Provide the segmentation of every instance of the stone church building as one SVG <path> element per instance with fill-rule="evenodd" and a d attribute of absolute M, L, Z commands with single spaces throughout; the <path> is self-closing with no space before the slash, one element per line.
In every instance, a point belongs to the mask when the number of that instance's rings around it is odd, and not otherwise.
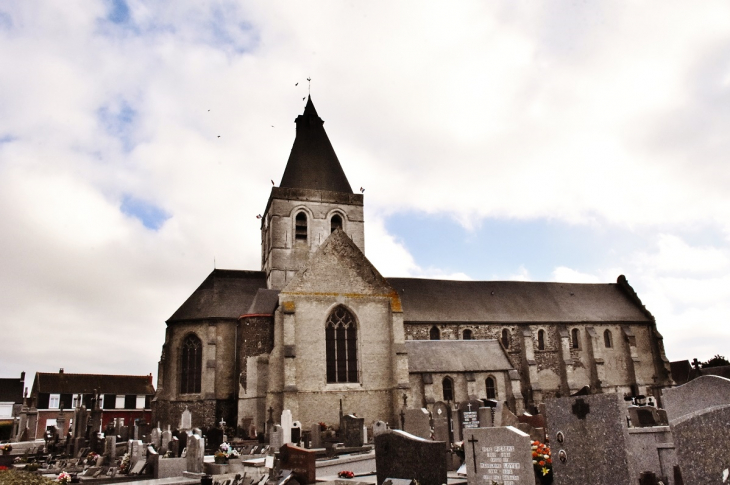
<path fill-rule="evenodd" d="M 272 407 L 274 417 L 286 408 L 306 427 L 317 422 L 338 423 L 340 408 L 364 418 L 367 424 L 379 419 L 395 423 L 406 396 L 409 407 L 427 407 L 437 401 L 463 401 L 470 398 L 503 400 L 515 413 L 530 410 L 548 398 L 567 395 L 589 385 L 592 392 L 659 395 L 661 389 L 673 383 L 655 320 L 623 276 L 611 284 L 577 284 L 511 281 L 452 281 L 410 278 L 384 278 L 364 255 L 364 195 L 353 192 L 310 97 L 302 114 L 296 118 L 296 136 L 280 185 L 272 188 L 261 222 L 261 271 L 214 270 L 168 320 L 159 368 L 157 392 L 153 402 L 153 420 L 175 425 L 186 407 L 192 412 L 193 426 L 212 426 L 221 420 L 247 429 L 252 423 L 261 431 Z"/>

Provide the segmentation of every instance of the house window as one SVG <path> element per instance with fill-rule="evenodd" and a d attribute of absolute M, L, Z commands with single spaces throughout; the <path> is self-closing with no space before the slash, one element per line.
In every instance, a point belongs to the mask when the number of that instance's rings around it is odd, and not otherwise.
<path fill-rule="evenodd" d="M 49 400 L 48 409 L 58 409 L 60 405 L 60 394 L 50 394 L 49 396 Z"/>
<path fill-rule="evenodd" d="M 349 311 L 341 306 L 337 306 L 329 316 L 326 323 L 326 345 L 327 383 L 358 382 L 357 357 L 357 329 L 354 317 Z"/>
<path fill-rule="evenodd" d="M 486 391 L 487 399 L 496 399 L 496 385 L 495 380 L 492 376 L 486 378 Z"/>
<path fill-rule="evenodd" d="M 538 350 L 545 350 L 545 333 L 542 329 L 538 331 Z"/>
<path fill-rule="evenodd" d="M 510 345 L 510 338 L 508 329 L 503 329 L 502 331 L 501 340 L 502 344 L 505 349 L 509 349 Z"/>
<path fill-rule="evenodd" d="M 127 408 L 126 403 L 126 396 L 124 395 L 116 395 L 115 405 L 114 408 L 117 409 L 125 409 Z"/>
<path fill-rule="evenodd" d="M 463 332 L 463 340 L 471 340 L 473 339 L 473 335 L 472 330 L 468 329 L 465 329 Z"/>
<path fill-rule="evenodd" d="M 440 340 L 440 333 L 439 329 L 435 326 L 433 326 L 430 330 L 430 340 Z"/>
<path fill-rule="evenodd" d="M 454 401 L 453 385 L 453 381 L 450 377 L 446 377 L 442 379 L 443 399 L 445 401 Z"/>
<path fill-rule="evenodd" d="M 136 404 L 135 408 L 138 409 L 145 409 L 146 407 L 146 396 L 144 395 L 137 395 L 136 398 Z"/>
<path fill-rule="evenodd" d="M 180 390 L 181 394 L 201 393 L 202 351 L 202 345 L 201 341 L 197 336 L 190 334 L 183 341 L 181 352 L 181 385 Z"/>
<path fill-rule="evenodd" d="M 298 243 L 307 243 L 307 217 L 304 212 L 300 212 L 296 215 L 295 222 L 295 241 Z"/>
<path fill-rule="evenodd" d="M 571 340 L 572 348 L 576 349 L 580 349 L 579 340 L 579 331 L 577 328 L 573 328 L 571 332 Z"/>
<path fill-rule="evenodd" d="M 612 342 L 612 335 L 611 331 L 607 329 L 604 333 L 604 339 L 605 347 L 607 348 L 611 348 L 613 347 Z"/>
<path fill-rule="evenodd" d="M 332 216 L 331 221 L 331 232 L 333 232 L 337 229 L 342 229 L 343 227 L 342 222 L 342 218 L 338 215 L 336 214 Z"/>

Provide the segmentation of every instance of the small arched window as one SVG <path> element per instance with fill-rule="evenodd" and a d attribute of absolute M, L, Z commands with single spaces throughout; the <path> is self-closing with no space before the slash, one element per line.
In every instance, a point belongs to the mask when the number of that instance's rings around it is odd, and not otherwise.
<path fill-rule="evenodd" d="M 472 340 L 473 338 L 473 334 L 472 330 L 468 329 L 465 329 L 463 332 L 463 340 Z"/>
<path fill-rule="evenodd" d="M 606 329 L 604 333 L 604 339 L 605 347 L 608 348 L 612 348 L 613 346 L 612 338 L 612 334 L 610 330 Z"/>
<path fill-rule="evenodd" d="M 487 399 L 496 399 L 496 385 L 495 380 L 492 376 L 486 378 L 486 391 Z"/>
<path fill-rule="evenodd" d="M 502 332 L 501 339 L 502 345 L 503 345 L 505 349 L 509 349 L 510 345 L 510 338 L 508 329 L 503 329 Z"/>
<path fill-rule="evenodd" d="M 357 330 L 355 320 L 352 314 L 342 306 L 337 306 L 327 318 L 326 329 L 326 347 L 327 383 L 358 382 L 357 355 Z"/>
<path fill-rule="evenodd" d="M 304 212 L 300 212 L 296 215 L 295 222 L 295 241 L 298 243 L 306 243 L 308 231 L 307 230 L 307 217 Z"/>
<path fill-rule="evenodd" d="M 577 328 L 573 328 L 571 332 L 571 340 L 572 348 L 577 349 L 581 348 L 580 347 L 579 336 L 579 331 Z"/>
<path fill-rule="evenodd" d="M 433 326 L 430 330 L 430 340 L 440 340 L 440 333 L 439 329 L 435 326 Z"/>
<path fill-rule="evenodd" d="M 201 393 L 202 354 L 202 341 L 196 336 L 192 334 L 186 337 L 183 341 L 181 349 L 181 378 L 180 393 L 184 394 Z"/>
<path fill-rule="evenodd" d="M 545 331 L 541 329 L 541 330 L 538 331 L 538 350 L 545 350 Z"/>
<path fill-rule="evenodd" d="M 454 401 L 453 385 L 453 381 L 450 377 L 446 377 L 442 379 L 443 399 L 445 401 Z"/>
<path fill-rule="evenodd" d="M 342 218 L 338 215 L 336 214 L 331 217 L 331 232 L 333 232 L 337 229 L 342 229 L 343 227 L 342 222 Z"/>

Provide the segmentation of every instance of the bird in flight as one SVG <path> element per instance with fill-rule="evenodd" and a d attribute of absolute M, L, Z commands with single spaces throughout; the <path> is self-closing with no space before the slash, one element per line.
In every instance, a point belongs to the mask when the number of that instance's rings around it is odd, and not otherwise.
<path fill-rule="evenodd" d="M 360 187 L 361 194 L 362 193 L 366 192 L 364 191 L 366 190 L 362 187 Z"/>
<path fill-rule="evenodd" d="M 222 136 L 218 135 L 217 138 L 220 138 Z"/>
<path fill-rule="evenodd" d="M 275 184 L 273 180 L 271 180 L 272 186 L 275 186 Z"/>
<path fill-rule="evenodd" d="M 256 217 L 257 219 L 261 219 L 262 217 L 259 213 Z"/>
<path fill-rule="evenodd" d="M 298 86 L 298 82 L 294 84 L 296 85 L 294 86 Z"/>

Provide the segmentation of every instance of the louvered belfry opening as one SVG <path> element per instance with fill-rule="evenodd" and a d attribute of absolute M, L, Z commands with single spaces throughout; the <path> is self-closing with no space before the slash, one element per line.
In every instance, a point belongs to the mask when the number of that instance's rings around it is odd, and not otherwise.
<path fill-rule="evenodd" d="M 349 311 L 342 306 L 338 306 L 329 315 L 326 325 L 326 343 L 327 383 L 358 382 L 357 353 L 357 329 L 354 317 Z"/>
<path fill-rule="evenodd" d="M 296 215 L 295 222 L 295 240 L 299 243 L 307 243 L 307 236 L 308 232 L 307 227 L 307 217 L 305 213 L 301 212 Z"/>
<path fill-rule="evenodd" d="M 201 393 L 202 356 L 202 344 L 200 339 L 191 334 L 186 337 L 183 342 L 181 352 L 181 381 L 180 394 Z"/>

